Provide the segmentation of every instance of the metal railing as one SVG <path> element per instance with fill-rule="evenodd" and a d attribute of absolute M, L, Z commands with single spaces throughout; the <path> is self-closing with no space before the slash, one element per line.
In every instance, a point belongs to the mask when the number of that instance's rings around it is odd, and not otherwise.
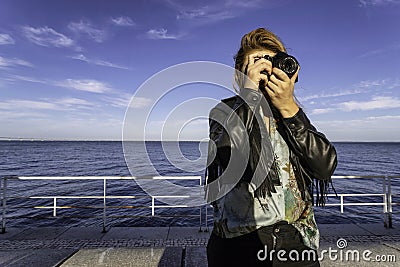
<path fill-rule="evenodd" d="M 382 206 L 383 210 L 382 212 L 383 216 L 384 226 L 387 228 L 393 228 L 393 206 L 400 205 L 400 202 L 393 202 L 393 197 L 399 197 L 400 194 L 396 194 L 392 192 L 392 184 L 393 180 L 400 178 L 400 176 L 350 176 L 336 175 L 331 177 L 334 179 L 382 179 L 382 193 L 346 193 L 328 194 L 327 197 L 338 197 L 341 203 L 327 203 L 326 206 L 340 206 L 340 213 L 344 213 L 344 206 Z M 352 197 L 369 197 L 382 198 L 382 202 L 345 202 L 345 198 L 349 198 Z"/>
<path fill-rule="evenodd" d="M 52 209 L 52 217 L 58 217 L 58 209 L 66 209 L 75 208 L 72 206 L 58 206 L 58 200 L 63 199 L 103 199 L 102 205 L 90 208 L 97 208 L 102 209 L 102 225 L 103 231 L 106 231 L 108 214 L 107 213 L 108 206 L 107 200 L 112 199 L 133 199 L 143 197 L 151 198 L 151 205 L 145 207 L 151 209 L 151 216 L 155 216 L 155 209 L 160 208 L 184 208 L 188 205 L 160 205 L 156 203 L 156 199 L 169 198 L 189 198 L 192 196 L 176 196 L 172 195 L 146 196 L 138 196 L 107 195 L 107 181 L 124 180 L 128 180 L 137 179 L 137 177 L 88 176 L 84 177 L 23 177 L 11 176 L 11 177 L 1 177 L 2 205 L 2 233 L 4 233 L 6 228 L 6 220 L 10 219 L 7 214 L 8 205 L 6 201 L 14 197 L 8 195 L 8 182 L 11 180 L 30 181 L 35 180 L 103 180 L 102 195 L 83 196 L 69 195 L 43 195 L 39 196 L 35 195 L 23 197 L 30 199 L 42 199 L 53 200 L 50 206 L 34 206 L 30 208 L 43 209 Z M 332 179 L 382 179 L 382 193 L 346 193 L 328 194 L 328 197 L 338 197 L 339 203 L 327 203 L 326 206 L 336 206 L 340 207 L 340 213 L 345 213 L 345 206 L 381 206 L 383 217 L 385 227 L 392 228 L 393 222 L 393 206 L 399 206 L 400 202 L 393 201 L 393 197 L 400 197 L 400 193 L 392 193 L 393 180 L 399 179 L 400 176 L 333 176 Z M 198 180 L 198 185 L 202 185 L 202 176 L 158 176 L 149 178 L 152 179 L 177 180 Z M 202 215 L 202 209 L 205 208 L 205 224 L 206 232 L 208 229 L 208 205 L 199 207 L 199 221 L 200 231 L 202 231 L 203 216 Z M 362 202 L 346 201 L 350 198 L 378 198 L 378 201 L 371 202 L 361 201 Z M 118 218 L 118 216 L 113 216 L 113 218 Z"/>
<path fill-rule="evenodd" d="M 5 234 L 7 219 L 10 219 L 14 217 L 7 217 L 7 209 L 12 208 L 8 205 L 7 201 L 14 198 L 23 199 L 38 199 L 51 200 L 52 204 L 47 206 L 43 205 L 36 205 L 29 208 L 42 209 L 52 209 L 52 217 L 57 217 L 57 211 L 60 209 L 85 208 L 102 209 L 102 231 L 106 233 L 107 221 L 107 210 L 110 206 L 107 205 L 107 199 L 130 199 L 147 198 L 151 199 L 151 204 L 145 207 L 150 208 L 152 217 L 156 216 L 155 213 L 155 209 L 160 208 L 182 208 L 189 207 L 186 205 L 162 205 L 156 204 L 156 200 L 168 198 L 189 198 L 192 196 L 184 195 L 156 195 L 152 196 L 148 195 L 131 195 L 127 196 L 123 195 L 107 195 L 107 181 L 124 180 L 150 179 L 157 180 L 198 180 L 198 185 L 202 185 L 202 176 L 155 176 L 142 178 L 129 176 L 130 177 L 94 176 L 78 176 L 74 177 L 58 176 L 35 176 L 28 177 L 22 176 L 7 176 L 1 178 L 2 206 L 2 228 L 1 232 Z M 102 187 L 103 195 L 48 195 L 15 196 L 9 196 L 8 182 L 13 180 L 26 181 L 42 180 L 63 180 L 67 181 L 72 180 L 80 180 L 84 181 L 91 180 L 103 180 Z M 102 199 L 103 201 L 101 206 L 81 206 L 77 207 L 69 206 L 58 206 L 57 201 L 63 199 L 73 199 L 77 200 L 84 199 Z M 201 232 L 202 218 L 202 207 L 199 207 L 199 220 L 200 230 Z M 129 217 L 136 217 L 134 216 L 123 216 L 124 218 Z M 88 218 L 96 218 L 93 216 Z"/>

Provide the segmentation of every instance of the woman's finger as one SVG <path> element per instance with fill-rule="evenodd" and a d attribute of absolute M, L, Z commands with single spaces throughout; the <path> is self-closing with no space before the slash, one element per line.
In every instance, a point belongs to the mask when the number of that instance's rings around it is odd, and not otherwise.
<path fill-rule="evenodd" d="M 272 72 L 279 80 L 284 81 L 288 81 L 290 80 L 288 76 L 285 72 L 278 68 L 274 67 L 272 70 Z"/>
<path fill-rule="evenodd" d="M 299 65 L 298 68 L 295 74 L 292 76 L 291 80 L 294 84 L 295 83 L 299 73 L 300 67 Z"/>

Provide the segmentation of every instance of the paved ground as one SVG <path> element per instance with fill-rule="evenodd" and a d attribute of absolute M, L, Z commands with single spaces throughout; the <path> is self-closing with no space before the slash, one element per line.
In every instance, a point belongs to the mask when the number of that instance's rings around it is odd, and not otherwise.
<path fill-rule="evenodd" d="M 43 267 L 50 266 L 169 266 L 194 266 L 198 267 L 207 266 L 205 248 L 210 232 L 199 232 L 199 228 L 185 227 L 113 227 L 103 234 L 99 228 L 69 228 L 43 227 L 34 229 L 26 228 L 9 228 L 5 234 L 0 234 L 0 266 L 39 266 Z M 320 224 L 321 246 L 319 250 L 319 256 L 324 255 L 320 266 L 399 266 L 400 258 L 400 229 L 385 229 L 382 224 Z M 376 260 L 386 260 L 380 263 Z"/>

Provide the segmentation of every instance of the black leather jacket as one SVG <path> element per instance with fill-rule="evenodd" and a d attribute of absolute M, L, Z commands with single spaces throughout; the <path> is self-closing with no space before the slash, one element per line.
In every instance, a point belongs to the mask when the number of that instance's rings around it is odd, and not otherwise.
<path fill-rule="evenodd" d="M 247 153 L 244 148 L 249 146 L 249 154 L 242 159 L 248 159 L 246 169 L 242 176 L 241 181 L 254 177 L 258 179 L 266 180 L 266 191 L 268 195 L 275 191 L 274 185 L 280 181 L 269 171 L 271 164 L 263 164 L 270 161 L 271 142 L 269 142 L 268 133 L 264 123 L 256 123 L 261 118 L 260 107 L 265 99 L 260 91 L 249 89 L 242 89 L 239 96 L 224 99 L 210 111 L 209 120 L 210 130 L 209 134 L 210 140 L 207 165 L 208 184 L 218 179 L 227 167 L 231 158 L 231 154 L 235 153 L 235 159 L 239 155 Z M 289 147 L 290 153 L 290 159 L 303 199 L 307 198 L 305 191 L 309 192 L 308 199 L 315 189 L 316 197 L 314 204 L 319 205 L 324 205 L 326 192 L 331 182 L 331 177 L 337 165 L 337 155 L 334 147 L 322 133 L 318 132 L 301 109 L 292 118 L 278 118 L 277 123 L 277 129 Z"/>

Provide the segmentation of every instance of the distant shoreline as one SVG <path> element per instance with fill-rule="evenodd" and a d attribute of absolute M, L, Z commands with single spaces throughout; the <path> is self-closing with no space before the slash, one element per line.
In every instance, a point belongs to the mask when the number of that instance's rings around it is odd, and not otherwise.
<path fill-rule="evenodd" d="M 12 139 L 0 138 L 0 142 L 54 142 L 143 142 L 139 140 L 126 141 L 118 140 L 91 140 L 59 139 L 40 139 L 30 138 Z M 351 143 L 355 144 L 360 143 L 370 143 L 368 144 L 375 143 L 400 143 L 400 141 L 331 141 L 334 143 Z M 209 141 L 193 140 L 179 140 L 181 141 L 167 140 L 163 141 L 159 140 L 147 140 L 144 142 L 202 142 L 206 143 Z"/>

